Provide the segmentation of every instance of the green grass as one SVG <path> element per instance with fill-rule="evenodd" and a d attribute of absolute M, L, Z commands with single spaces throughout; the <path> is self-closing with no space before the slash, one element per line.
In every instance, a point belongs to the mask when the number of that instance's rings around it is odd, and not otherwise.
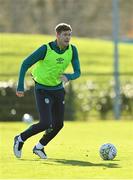
<path fill-rule="evenodd" d="M 32 154 L 32 149 L 34 145 L 42 135 L 40 134 L 29 139 L 25 144 L 23 150 L 23 155 L 22 159 L 16 159 L 13 154 L 12 150 L 13 140 L 14 136 L 27 127 L 27 125 L 20 122 L 18 123 L 0 123 L 0 178 L 3 179 L 7 178 L 16 179 L 44 179 L 54 179 L 52 178 L 61 179 L 93 179 L 97 178 L 104 179 L 133 179 L 133 145 L 132 141 L 133 137 L 133 121 L 101 121 L 99 122 L 90 122 L 86 123 L 80 122 L 65 122 L 65 127 L 51 143 L 46 147 L 46 151 L 49 157 L 49 160 L 41 160 L 36 156 Z M 117 147 L 118 153 L 117 157 L 112 161 L 103 161 L 99 156 L 98 150 L 101 145 L 106 142 L 111 142 Z"/>
<path fill-rule="evenodd" d="M 6 74 L 9 76 L 1 76 L 1 80 L 17 79 L 17 75 L 19 71 L 20 65 L 23 60 L 36 49 L 43 44 L 53 40 L 56 38 L 54 36 L 42 35 L 35 35 L 13 34 L 6 34 L 2 33 L 4 34 L 0 34 L 0 41 L 1 45 L 0 52 L 0 64 L 2 64 L 2 66 L 0 66 L 0 73 L 2 74 Z M 80 78 L 76 81 L 82 82 L 89 79 L 98 79 L 99 82 L 101 80 L 95 76 L 89 77 L 91 76 L 87 74 L 96 73 L 113 73 L 113 49 L 114 47 L 112 42 L 110 41 L 96 39 L 80 38 L 73 37 L 71 42 L 77 46 L 79 53 L 80 60 L 82 73 L 82 78 Z M 132 72 L 133 60 L 132 62 L 133 56 L 133 46 L 130 44 L 123 44 L 121 43 L 119 47 L 120 59 L 120 72 L 123 73 L 128 73 Z M 104 77 L 105 81 L 110 78 L 108 77 Z M 71 68 L 69 67 L 68 71 L 70 72 Z"/>

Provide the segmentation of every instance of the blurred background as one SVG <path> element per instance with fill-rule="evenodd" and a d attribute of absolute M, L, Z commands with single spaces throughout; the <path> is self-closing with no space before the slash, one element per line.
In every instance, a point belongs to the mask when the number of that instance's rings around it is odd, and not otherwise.
<path fill-rule="evenodd" d="M 36 111 L 33 92 L 34 90 L 34 84 L 30 75 L 30 68 L 25 79 L 25 85 L 26 91 L 25 98 L 16 98 L 15 93 L 20 66 L 23 60 L 41 45 L 46 43 L 55 39 L 54 28 L 58 23 L 64 22 L 70 24 L 73 29 L 72 43 L 78 48 L 82 74 L 80 78 L 75 81 L 69 83 L 66 87 L 66 105 L 65 120 L 74 121 L 76 120 L 87 121 L 98 119 L 104 120 L 109 119 L 121 119 L 125 120 L 129 119 L 133 119 L 133 36 L 133 0 L 65 0 L 0 0 L 0 121 L 21 121 L 25 113 L 30 114 L 34 119 L 38 119 L 38 115 Z M 67 72 L 72 72 L 71 66 L 69 67 Z"/>
<path fill-rule="evenodd" d="M 72 25 L 73 29 L 73 32 L 75 36 L 95 38 L 107 38 L 107 39 L 112 37 L 112 0 L 105 1 L 103 0 L 82 0 L 84 1 L 78 0 L 20 0 L 0 0 L 0 31 L 3 32 L 18 33 L 41 34 L 49 34 L 53 35 L 53 29 L 58 23 L 62 22 L 66 22 Z M 119 0 L 120 20 L 120 35 L 124 38 L 133 37 L 133 0 Z"/>

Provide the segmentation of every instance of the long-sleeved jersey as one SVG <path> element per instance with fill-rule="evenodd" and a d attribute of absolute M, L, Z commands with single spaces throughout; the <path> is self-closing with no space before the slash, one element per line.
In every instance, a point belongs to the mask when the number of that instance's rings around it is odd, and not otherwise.
<path fill-rule="evenodd" d="M 45 58 L 47 50 L 47 45 L 43 45 L 40 47 L 24 60 L 21 66 L 19 76 L 17 91 L 24 91 L 24 81 L 25 75 L 27 71 L 30 67 L 36 63 L 41 60 L 44 60 L 45 62 Z M 79 60 L 77 49 L 73 44 L 72 46 L 73 54 L 71 62 L 73 69 L 74 72 L 71 74 L 64 73 L 68 80 L 73 80 L 79 77 L 81 73 L 80 69 L 80 65 Z M 54 90 L 63 88 L 63 84 L 62 83 L 58 85 L 53 87 L 43 85 L 36 82 L 35 84 L 35 88 L 40 89 Z M 57 41 L 52 41 L 54 42 L 50 42 L 50 44 L 53 50 L 56 52 L 60 54 L 65 52 L 67 48 L 63 50 L 60 50 L 57 44 Z"/>

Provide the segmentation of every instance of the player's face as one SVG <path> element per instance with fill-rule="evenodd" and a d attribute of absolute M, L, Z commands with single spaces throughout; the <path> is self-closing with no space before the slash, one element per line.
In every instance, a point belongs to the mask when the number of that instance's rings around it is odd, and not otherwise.
<path fill-rule="evenodd" d="M 67 47 L 69 44 L 71 37 L 72 33 L 69 29 L 69 31 L 62 31 L 62 32 L 57 34 L 57 41 L 59 46 L 63 48 Z"/>

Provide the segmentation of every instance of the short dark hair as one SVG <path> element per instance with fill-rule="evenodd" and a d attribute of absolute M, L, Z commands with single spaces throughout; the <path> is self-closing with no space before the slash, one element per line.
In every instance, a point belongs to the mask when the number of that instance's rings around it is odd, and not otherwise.
<path fill-rule="evenodd" d="M 64 23 L 62 23 L 58 24 L 55 28 L 55 30 L 57 33 L 61 33 L 63 31 L 70 31 L 68 30 L 72 31 L 72 27 L 68 24 Z"/>

